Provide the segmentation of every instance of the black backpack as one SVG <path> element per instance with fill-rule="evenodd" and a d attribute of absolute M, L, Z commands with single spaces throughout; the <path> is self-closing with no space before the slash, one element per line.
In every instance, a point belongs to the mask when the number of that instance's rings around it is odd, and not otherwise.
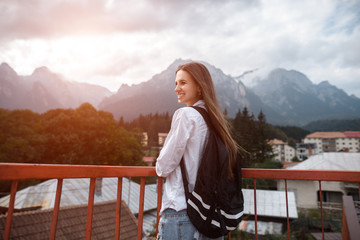
<path fill-rule="evenodd" d="M 187 213 L 192 223 L 200 233 L 210 238 L 215 238 L 226 235 L 230 231 L 235 230 L 242 218 L 243 212 L 243 202 L 241 168 L 241 160 L 242 156 L 239 152 L 237 155 L 236 164 L 233 168 L 234 175 L 232 180 L 228 180 L 228 152 L 224 144 L 214 129 L 206 110 L 200 107 L 193 107 L 202 115 L 207 124 L 209 130 L 209 134 L 199 167 L 194 189 L 190 194 L 188 187 L 188 182 L 185 170 L 185 163 L 183 157 L 180 163 L 184 186 L 185 193 L 187 204 Z"/>

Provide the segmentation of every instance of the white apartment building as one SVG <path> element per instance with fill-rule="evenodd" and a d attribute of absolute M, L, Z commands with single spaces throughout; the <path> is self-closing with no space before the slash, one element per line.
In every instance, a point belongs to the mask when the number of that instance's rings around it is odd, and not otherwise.
<path fill-rule="evenodd" d="M 159 146 L 163 146 L 168 135 L 168 133 L 158 133 L 158 142 Z"/>
<path fill-rule="evenodd" d="M 303 143 L 310 144 L 316 144 L 318 153 L 325 152 L 360 152 L 360 131 L 347 131 L 343 132 L 315 132 L 306 136 Z"/>
<path fill-rule="evenodd" d="M 308 143 L 296 143 L 296 154 L 297 158 L 301 161 L 308 159 L 310 156 L 315 155 L 319 152 L 317 150 L 317 146 L 316 144 Z"/>
<path fill-rule="evenodd" d="M 277 139 L 272 139 L 274 140 L 270 140 L 269 143 L 272 147 L 275 155 L 275 160 L 282 162 L 291 162 L 293 158 L 294 158 L 296 153 L 294 148 L 290 146 L 286 143 L 281 140 Z"/>

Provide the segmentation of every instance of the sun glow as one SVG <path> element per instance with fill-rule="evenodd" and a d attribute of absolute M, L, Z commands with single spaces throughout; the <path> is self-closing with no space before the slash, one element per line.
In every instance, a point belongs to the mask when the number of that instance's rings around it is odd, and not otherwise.
<path fill-rule="evenodd" d="M 98 70 L 104 74 L 112 75 L 107 66 L 112 65 L 116 59 L 122 56 L 136 53 L 139 49 L 137 37 L 118 34 L 112 37 L 95 35 L 89 36 L 76 36 L 42 40 L 38 39 L 26 40 L 18 40 L 13 42 L 8 51 L 3 53 L 6 57 L 5 61 L 9 62 L 20 75 L 28 75 L 36 68 L 42 66 L 46 66 L 52 71 L 57 72 L 77 80 L 81 80 L 86 77 L 96 75 Z M 114 74 L 118 73 L 114 68 Z"/>

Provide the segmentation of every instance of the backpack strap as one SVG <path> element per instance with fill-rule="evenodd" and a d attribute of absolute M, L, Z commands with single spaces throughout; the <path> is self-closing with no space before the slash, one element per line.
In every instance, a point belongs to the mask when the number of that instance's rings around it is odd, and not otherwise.
<path fill-rule="evenodd" d="M 186 170 L 184 158 L 183 156 L 180 163 L 182 177 L 183 181 L 184 191 L 185 193 L 186 203 L 189 198 L 189 194 L 188 181 L 185 170 Z"/>
<path fill-rule="evenodd" d="M 213 125 L 211 121 L 208 113 L 207 110 L 201 107 L 196 106 L 192 106 L 192 108 L 196 109 L 202 116 L 206 123 L 209 129 L 210 130 L 214 130 L 214 129 Z"/>
<path fill-rule="evenodd" d="M 186 168 L 185 163 L 184 156 L 183 156 L 180 162 L 181 171 L 182 175 L 184 189 L 186 200 L 186 202 L 189 198 L 189 194 L 188 181 L 186 174 Z M 203 109 L 205 108 L 195 106 L 191 106 L 195 109 L 201 114 L 207 125 L 209 129 L 210 130 L 208 131 L 213 130 L 212 124 L 208 115 L 207 110 Z"/>

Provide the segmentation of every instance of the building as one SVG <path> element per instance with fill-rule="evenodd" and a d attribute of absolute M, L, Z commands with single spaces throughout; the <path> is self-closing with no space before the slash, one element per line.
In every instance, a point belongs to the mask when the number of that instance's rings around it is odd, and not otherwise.
<path fill-rule="evenodd" d="M 141 145 L 144 147 L 148 146 L 149 141 L 148 140 L 148 136 L 147 132 L 143 132 L 142 134 L 141 141 Z"/>
<path fill-rule="evenodd" d="M 33 209 L 46 210 L 53 209 L 56 195 L 57 181 L 56 179 L 51 179 L 36 185 L 28 187 L 17 192 L 15 200 L 15 210 Z M 63 182 L 61 199 L 60 204 L 60 208 L 67 207 L 74 207 L 88 204 L 88 198 L 90 182 L 89 178 L 76 178 L 72 179 L 64 179 Z M 153 230 L 153 224 L 156 220 L 157 198 L 157 184 L 146 184 L 145 189 L 144 214 L 143 223 L 143 229 L 146 235 Z M 118 178 L 97 178 L 95 186 L 94 204 L 99 204 L 107 202 L 116 201 L 117 197 L 117 190 Z M 140 184 L 129 180 L 130 179 L 124 177 L 122 181 L 122 200 L 128 207 L 133 215 L 137 217 L 139 209 Z M 10 195 L 0 198 L 0 207 L 7 208 L 9 205 L 9 201 Z"/>
<path fill-rule="evenodd" d="M 272 234 L 281 234 L 285 231 L 287 222 L 286 202 L 286 198 L 285 191 L 264 190 L 256 189 L 256 197 L 258 233 L 259 235 Z M 254 218 L 255 214 L 254 197 L 254 189 L 242 189 L 244 200 L 244 215 L 247 215 L 241 222 L 238 227 L 239 229 L 250 233 L 254 233 L 255 229 L 254 225 L 255 223 Z M 295 196 L 293 192 L 288 192 L 288 209 L 289 219 L 298 219 L 297 207 L 295 199 Z"/>
<path fill-rule="evenodd" d="M 315 132 L 306 136 L 303 143 L 310 144 L 316 144 L 318 153 L 325 152 L 341 152 L 339 151 L 348 152 L 360 152 L 360 131 L 347 131 L 343 132 Z"/>
<path fill-rule="evenodd" d="M 309 157 L 309 159 L 294 165 L 288 166 L 287 169 L 302 170 L 327 170 L 350 171 L 360 171 L 360 153 L 353 153 L 335 152 L 333 153 L 322 153 Z M 352 196 L 355 201 L 359 199 L 359 183 L 335 182 L 326 181 L 321 184 L 323 207 L 326 208 L 334 208 L 341 210 L 342 197 L 347 195 Z M 319 181 L 310 181 L 288 180 L 287 183 L 288 191 L 294 192 L 298 208 L 317 208 L 320 200 L 319 187 Z M 278 181 L 277 186 L 278 190 L 284 190 L 285 181 Z"/>
<path fill-rule="evenodd" d="M 286 198 L 285 191 L 263 190 L 257 189 L 256 192 L 257 212 L 257 216 L 259 220 L 272 219 L 272 220 L 279 219 L 283 219 L 285 223 L 287 217 L 286 208 Z M 254 189 L 242 189 L 244 201 L 244 214 L 247 215 L 255 216 L 254 195 Z M 297 206 L 294 193 L 288 191 L 288 198 L 289 218 L 294 219 L 298 218 Z"/>
<path fill-rule="evenodd" d="M 296 146 L 296 154 L 297 158 L 301 161 L 308 159 L 310 156 L 318 154 L 317 145 L 312 143 L 297 143 Z"/>
<path fill-rule="evenodd" d="M 275 155 L 275 160 L 282 162 L 291 162 L 293 158 L 294 158 L 296 153 L 294 148 L 290 146 L 286 143 L 281 140 L 277 139 L 272 139 L 274 140 L 270 140 L 269 143 L 272 147 Z"/>
<path fill-rule="evenodd" d="M 159 146 L 163 146 L 165 142 L 166 138 L 168 135 L 168 133 L 158 133 L 158 142 Z"/>
<path fill-rule="evenodd" d="M 11 239 L 37 239 L 35 240 L 49 239 L 53 210 L 51 209 L 41 210 L 37 210 L 14 212 L 11 233 Z M 56 233 L 56 239 L 79 240 L 85 239 L 86 231 L 87 209 L 87 204 L 83 205 L 71 206 L 60 208 Z M 108 201 L 110 202 L 105 202 L 94 204 L 92 226 L 92 239 L 114 239 L 115 235 L 116 207 L 116 201 Z M 137 220 L 130 211 L 126 204 L 122 201 L 121 205 L 120 228 L 120 239 L 127 239 L 129 240 L 136 239 L 137 235 Z M 0 233 L 4 233 L 6 222 L 6 214 L 0 215 Z"/>
<path fill-rule="evenodd" d="M 149 166 L 154 166 L 155 162 L 155 157 L 145 157 L 147 156 L 143 157 L 143 161 Z"/>

